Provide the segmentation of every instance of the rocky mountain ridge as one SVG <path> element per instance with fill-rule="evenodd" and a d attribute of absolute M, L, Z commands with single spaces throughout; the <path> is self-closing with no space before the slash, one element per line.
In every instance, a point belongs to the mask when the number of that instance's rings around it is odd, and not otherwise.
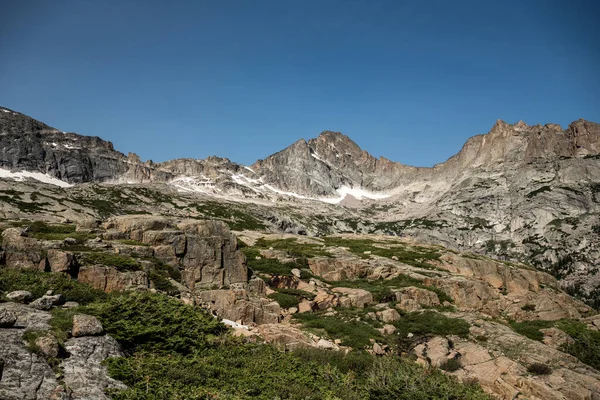
<path fill-rule="evenodd" d="M 167 185 L 181 194 L 170 212 L 191 213 L 178 208 L 199 203 L 194 198 L 208 198 L 221 203 L 238 202 L 244 211 L 271 229 L 312 234 L 343 232 L 409 235 L 424 241 L 487 254 L 497 258 L 527 262 L 560 278 L 572 293 L 588 297 L 599 304 L 600 210 L 600 125 L 583 120 L 573 121 L 566 130 L 555 124 L 529 126 L 521 121 L 513 125 L 498 120 L 489 133 L 472 137 L 454 157 L 431 168 L 412 167 L 372 156 L 343 134 L 327 131 L 314 139 L 297 141 L 289 147 L 250 166 L 244 166 L 223 158 L 211 157 L 204 160 L 180 159 L 159 163 L 143 162 L 133 152 L 126 156 L 114 150 L 112 144 L 99 139 L 61 132 L 22 114 L 3 108 L 0 112 L 0 163 L 7 175 L 21 170 L 32 171 L 75 184 L 83 182 L 101 182 L 117 184 Z M 18 202 L 31 201 L 22 195 Z M 248 202 L 263 206 L 245 207 Z M 79 205 L 92 201 L 79 199 Z M 88 190 L 82 187 L 69 192 Z"/>

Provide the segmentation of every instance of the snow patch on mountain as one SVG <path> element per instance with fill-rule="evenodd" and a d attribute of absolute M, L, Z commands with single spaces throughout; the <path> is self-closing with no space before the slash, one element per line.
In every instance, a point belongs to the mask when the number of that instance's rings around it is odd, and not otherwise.
<path fill-rule="evenodd" d="M 0 178 L 12 179 L 16 181 L 23 181 L 28 178 L 34 179 L 39 181 L 61 187 L 71 187 L 72 185 L 59 179 L 50 176 L 50 175 L 37 172 L 24 171 L 16 172 L 12 172 L 9 170 L 4 169 L 0 169 Z"/>
<path fill-rule="evenodd" d="M 321 198 L 318 200 L 328 203 L 333 204 L 337 204 L 346 198 L 347 195 L 351 195 L 358 200 L 367 199 L 375 200 L 388 198 L 392 195 L 385 193 L 380 193 L 370 192 L 365 190 L 361 188 L 355 188 L 344 186 L 336 190 L 340 197 L 332 198 Z"/>

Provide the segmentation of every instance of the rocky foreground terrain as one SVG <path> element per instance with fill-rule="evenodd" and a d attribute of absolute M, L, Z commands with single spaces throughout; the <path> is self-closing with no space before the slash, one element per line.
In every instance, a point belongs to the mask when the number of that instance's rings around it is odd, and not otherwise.
<path fill-rule="evenodd" d="M 343 134 L 327 131 L 314 139 L 301 141 L 248 167 L 215 156 L 204 160 L 181 159 L 157 163 L 117 152 L 109 141 L 58 130 L 15 111 L 0 107 L 0 372 L 0 399 L 239 399 L 246 398 L 335 399 L 600 399 L 600 276 L 598 272 L 600 226 L 600 125 L 578 119 L 567 127 L 496 123 L 489 133 L 471 138 L 457 155 L 432 168 L 416 168 L 369 155 Z"/>
<path fill-rule="evenodd" d="M 280 356 L 302 354 L 315 377 L 323 375 L 315 360 L 363 356 L 367 364 L 339 367 L 354 386 L 352 396 L 338 387 L 328 387 L 329 395 L 312 388 L 309 396 L 291 392 L 281 398 L 412 398 L 390 393 L 377 397 L 383 383 L 373 383 L 374 376 L 361 378 L 359 373 L 384 360 L 399 360 L 415 369 L 414 363 L 456 378 L 445 383 L 465 391 L 453 398 L 484 398 L 475 384 L 497 399 L 596 399 L 600 394 L 600 319 L 595 310 L 565 293 L 553 276 L 523 265 L 390 236 L 345 234 L 313 237 L 252 231 L 231 232 L 223 221 L 144 215 L 125 215 L 86 223 L 5 222 L 2 234 L 2 249 L 0 321 L 1 399 L 210 398 L 209 392 L 220 398 L 273 398 L 266 389 L 257 389 L 253 380 L 246 392 L 206 381 L 194 388 L 195 381 L 168 369 L 157 357 L 167 352 L 167 360 L 189 357 L 208 343 L 235 341 L 226 348 L 265 342 L 279 349 Z M 163 374 L 176 374 L 164 389 Z M 211 330 L 212 334 L 200 343 L 193 342 Z M 434 384 L 429 383 L 430 398 L 436 398 Z M 191 331 L 194 339 L 176 336 Z M 226 386 L 227 378 L 218 378 Z"/>

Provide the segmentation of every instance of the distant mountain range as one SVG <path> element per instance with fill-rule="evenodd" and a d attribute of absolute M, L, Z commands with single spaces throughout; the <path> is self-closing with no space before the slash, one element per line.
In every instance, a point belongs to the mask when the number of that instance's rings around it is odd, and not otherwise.
<path fill-rule="evenodd" d="M 564 283 L 587 293 L 600 286 L 599 262 L 600 258 L 600 124 L 580 119 L 573 122 L 565 129 L 555 124 L 529 126 L 521 121 L 513 125 L 498 120 L 489 133 L 471 137 L 459 152 L 445 162 L 430 168 L 412 167 L 383 158 L 375 158 L 342 133 L 326 131 L 308 141 L 301 139 L 285 149 L 249 166 L 240 165 L 225 158 L 210 157 L 203 160 L 177 159 L 161 163 L 143 162 L 135 153 L 125 155 L 115 150 L 112 144 L 99 138 L 60 131 L 21 113 L 0 106 L 0 166 L 3 170 L 0 177 L 22 179 L 27 176 L 57 183 L 75 184 L 90 182 L 121 184 L 132 183 L 165 183 L 181 191 L 243 201 L 281 201 L 307 203 L 314 208 L 326 202 L 364 211 L 361 221 L 353 221 L 354 230 L 360 232 L 362 222 L 386 223 L 384 230 L 395 235 L 406 228 L 405 220 L 426 221 L 417 228 L 428 240 L 467 249 L 477 249 L 508 259 L 521 259 L 562 277 Z"/>

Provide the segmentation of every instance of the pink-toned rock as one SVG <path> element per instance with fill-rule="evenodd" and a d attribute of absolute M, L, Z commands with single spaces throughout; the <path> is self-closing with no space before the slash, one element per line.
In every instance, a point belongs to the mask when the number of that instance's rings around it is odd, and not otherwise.
<path fill-rule="evenodd" d="M 86 283 L 95 288 L 108 292 L 124 290 L 139 286 L 148 287 L 149 284 L 146 272 L 140 271 L 119 272 L 116 268 L 99 265 L 94 266 L 89 266 L 81 267 L 77 278 L 81 283 Z"/>
<path fill-rule="evenodd" d="M 320 310 L 324 310 L 332 307 L 336 307 L 338 304 L 338 300 L 336 296 L 323 291 L 317 294 L 313 300 L 314 307 Z"/>
<path fill-rule="evenodd" d="M 73 316 L 73 322 L 72 333 L 73 337 L 92 336 L 98 335 L 102 333 L 103 329 L 102 325 L 99 320 L 95 317 L 90 315 L 81 314 L 77 314 Z"/>
<path fill-rule="evenodd" d="M 313 308 L 313 303 L 312 301 L 304 300 L 298 304 L 298 313 L 301 313 L 312 312 Z"/>
<path fill-rule="evenodd" d="M 556 349 L 559 349 L 566 345 L 572 344 L 576 341 L 569 335 L 558 328 L 552 327 L 553 328 L 541 329 L 540 330 L 544 336 L 543 339 L 543 343 L 547 345 Z"/>
<path fill-rule="evenodd" d="M 76 264 L 75 259 L 72 253 L 59 250 L 55 249 L 48 249 L 47 254 L 47 261 L 51 272 L 72 273 Z"/>
<path fill-rule="evenodd" d="M 386 323 L 399 321 L 401 318 L 400 314 L 394 309 L 385 309 L 387 310 L 378 311 L 376 314 L 378 319 Z"/>
<path fill-rule="evenodd" d="M 339 293 L 345 296 L 349 299 L 349 306 L 363 308 L 369 305 L 374 304 L 373 295 L 369 292 L 363 289 L 338 287 L 333 289 L 333 292 Z M 342 301 L 340 298 L 340 303 Z"/>

